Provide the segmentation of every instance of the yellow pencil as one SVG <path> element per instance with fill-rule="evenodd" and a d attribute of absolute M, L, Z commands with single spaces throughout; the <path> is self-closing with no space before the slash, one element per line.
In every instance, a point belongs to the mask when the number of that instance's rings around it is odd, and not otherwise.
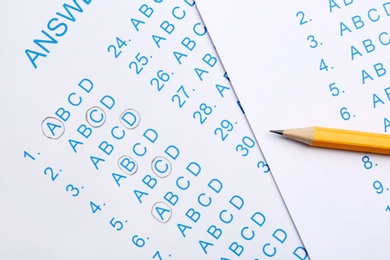
<path fill-rule="evenodd" d="M 282 135 L 286 137 L 312 146 L 329 148 L 363 152 L 381 154 L 390 154 L 390 135 L 346 130 L 318 127 L 313 127 L 302 128 L 283 130 L 271 130 L 270 132 Z"/>

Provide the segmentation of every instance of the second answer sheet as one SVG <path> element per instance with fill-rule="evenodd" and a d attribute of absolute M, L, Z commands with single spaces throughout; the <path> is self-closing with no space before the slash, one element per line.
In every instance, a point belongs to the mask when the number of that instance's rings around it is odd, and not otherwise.
<path fill-rule="evenodd" d="M 382 259 L 390 253 L 388 245 L 390 226 L 390 177 L 388 171 L 390 164 L 387 156 L 315 148 L 300 144 L 269 133 L 269 131 L 318 125 L 322 126 L 383 133 L 390 131 L 389 96 L 389 47 L 390 2 L 378 0 L 374 1 L 262 1 L 249 0 L 239 1 L 214 1 L 198 0 L 197 5 L 235 90 L 242 104 L 257 139 L 270 167 L 304 243 L 312 259 Z"/>

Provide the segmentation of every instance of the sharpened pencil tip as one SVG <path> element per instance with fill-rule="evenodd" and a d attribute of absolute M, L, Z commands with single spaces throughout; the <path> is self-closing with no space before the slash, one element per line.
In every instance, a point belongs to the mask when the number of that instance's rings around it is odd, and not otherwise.
<path fill-rule="evenodd" d="M 271 133 L 280 134 L 278 135 L 283 135 L 283 130 L 270 130 Z"/>

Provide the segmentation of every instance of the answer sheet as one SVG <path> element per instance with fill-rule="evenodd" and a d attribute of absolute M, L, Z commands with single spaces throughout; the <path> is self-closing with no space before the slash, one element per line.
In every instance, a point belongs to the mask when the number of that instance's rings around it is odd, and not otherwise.
<path fill-rule="evenodd" d="M 226 0 L 198 0 L 197 5 L 215 46 L 244 110 L 308 252 L 312 259 L 387 259 L 390 254 L 388 243 L 390 239 L 390 160 L 388 156 L 314 148 L 272 134 L 268 131 L 302 127 L 319 126 L 383 133 L 390 132 L 390 76 L 390 2 L 382 0 L 369 1 L 337 0 L 315 1 L 267 1 L 245 0 L 240 1 Z"/>
<path fill-rule="evenodd" d="M 121 1 L 100 0 L 12 1 L 0 1 L 1 60 L 0 65 L 1 104 L 0 229 L 0 259 L 232 259 L 241 257 L 247 259 L 309 259 L 244 115 L 193 1 L 165 1 L 161 0 Z"/>

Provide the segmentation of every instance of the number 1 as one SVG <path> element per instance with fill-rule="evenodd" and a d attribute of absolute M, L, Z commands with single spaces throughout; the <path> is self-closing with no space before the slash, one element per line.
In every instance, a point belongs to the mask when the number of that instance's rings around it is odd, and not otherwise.
<path fill-rule="evenodd" d="M 27 152 L 25 150 L 24 153 L 24 158 L 28 157 L 32 159 L 33 160 L 35 160 L 35 158 Z"/>

